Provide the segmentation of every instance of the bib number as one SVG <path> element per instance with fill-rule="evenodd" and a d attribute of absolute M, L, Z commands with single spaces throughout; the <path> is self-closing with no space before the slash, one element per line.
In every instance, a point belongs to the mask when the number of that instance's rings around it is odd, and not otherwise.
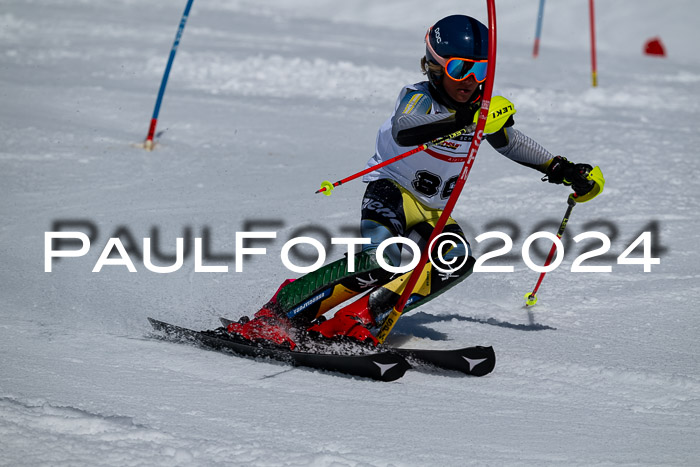
<path fill-rule="evenodd" d="M 416 172 L 414 180 L 412 182 L 412 187 L 418 192 L 428 197 L 433 197 L 439 193 L 441 198 L 445 199 L 449 198 L 453 190 L 458 179 L 458 176 L 453 176 L 443 183 L 442 178 L 438 175 L 426 170 L 421 170 Z"/>

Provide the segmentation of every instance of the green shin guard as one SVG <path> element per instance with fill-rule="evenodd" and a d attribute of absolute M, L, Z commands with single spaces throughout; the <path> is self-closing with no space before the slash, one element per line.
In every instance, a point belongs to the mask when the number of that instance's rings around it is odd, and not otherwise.
<path fill-rule="evenodd" d="M 376 260 L 375 250 L 367 250 L 354 255 L 354 272 L 350 272 L 348 256 L 324 266 L 315 271 L 305 275 L 286 286 L 279 293 L 277 297 L 277 304 L 279 311 L 296 323 L 309 323 L 314 319 L 344 301 L 372 288 L 383 284 L 390 279 L 391 273 L 382 269 Z"/>

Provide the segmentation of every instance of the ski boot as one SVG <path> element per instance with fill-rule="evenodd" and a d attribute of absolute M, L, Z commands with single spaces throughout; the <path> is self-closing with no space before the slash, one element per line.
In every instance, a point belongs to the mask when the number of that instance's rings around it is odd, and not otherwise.
<path fill-rule="evenodd" d="M 376 347 L 379 343 L 375 336 L 371 333 L 370 328 L 376 326 L 375 320 L 367 305 L 369 295 L 354 302 L 338 311 L 332 318 L 325 320 L 321 319 L 307 329 L 307 333 L 312 337 L 340 340 L 348 340 L 370 345 Z"/>
<path fill-rule="evenodd" d="M 278 346 L 292 350 L 296 347 L 295 336 L 295 329 L 287 318 L 283 315 L 277 312 L 276 299 L 280 291 L 295 279 L 287 279 L 278 289 L 275 294 L 266 305 L 256 312 L 252 319 L 245 316 L 241 318 L 238 322 L 232 322 L 226 327 L 226 331 L 230 334 L 238 338 L 255 343 L 265 345 Z"/>

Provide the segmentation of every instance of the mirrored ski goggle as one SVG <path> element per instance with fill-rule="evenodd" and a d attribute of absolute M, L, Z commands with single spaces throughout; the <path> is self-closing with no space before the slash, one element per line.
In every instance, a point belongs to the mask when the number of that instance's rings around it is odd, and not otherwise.
<path fill-rule="evenodd" d="M 478 60 L 480 61 L 460 58 L 451 58 L 446 61 L 444 67 L 445 71 L 449 78 L 456 81 L 461 81 L 465 80 L 471 76 L 473 76 L 477 83 L 481 83 L 485 81 L 487 76 L 487 70 L 488 64 L 487 60 Z"/>

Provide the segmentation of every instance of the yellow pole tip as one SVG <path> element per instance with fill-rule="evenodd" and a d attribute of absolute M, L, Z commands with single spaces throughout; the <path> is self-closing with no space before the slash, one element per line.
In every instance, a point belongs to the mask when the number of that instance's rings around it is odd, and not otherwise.
<path fill-rule="evenodd" d="M 321 183 L 321 190 L 320 192 L 327 196 L 330 196 L 332 191 L 334 187 L 332 183 L 329 181 L 325 181 Z"/>
<path fill-rule="evenodd" d="M 529 292 L 524 295 L 524 297 L 526 301 L 526 305 L 531 306 L 535 305 L 537 302 L 537 297 L 536 295 Z"/>

